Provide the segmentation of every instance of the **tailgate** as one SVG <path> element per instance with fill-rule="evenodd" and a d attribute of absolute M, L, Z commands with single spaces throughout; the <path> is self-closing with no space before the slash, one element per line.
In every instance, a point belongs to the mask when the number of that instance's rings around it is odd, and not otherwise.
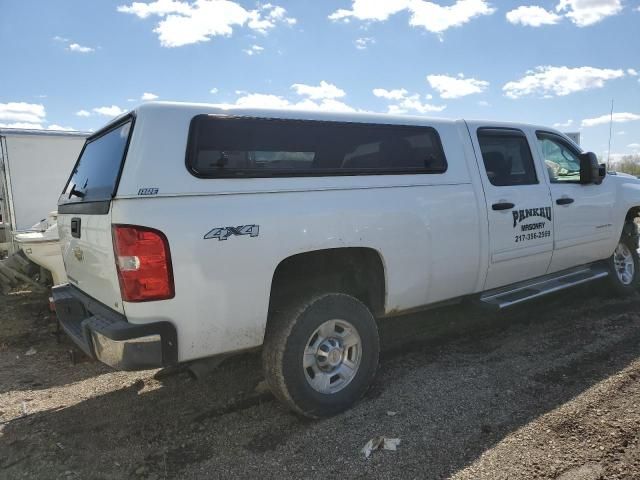
<path fill-rule="evenodd" d="M 123 309 L 112 241 L 111 204 L 115 192 L 126 154 L 133 125 L 133 117 L 125 117 L 89 138 L 84 147 L 58 203 L 58 225 L 64 262 L 69 282 L 87 294 L 110 308 L 123 313 Z"/>
<path fill-rule="evenodd" d="M 111 222 L 111 213 L 101 215 L 81 214 L 63 214 L 58 217 L 58 226 L 63 257 L 68 280 L 72 284 L 90 296 L 107 306 L 121 313 L 123 312 L 112 241 Z"/>

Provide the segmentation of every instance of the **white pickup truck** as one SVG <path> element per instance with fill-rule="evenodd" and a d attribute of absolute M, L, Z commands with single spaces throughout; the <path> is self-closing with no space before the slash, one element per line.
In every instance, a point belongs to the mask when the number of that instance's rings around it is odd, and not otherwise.
<path fill-rule="evenodd" d="M 201 104 L 148 103 L 120 117 L 89 138 L 59 200 L 59 230 L 69 283 L 53 290 L 60 325 L 87 354 L 117 369 L 147 369 L 261 348 L 266 379 L 274 394 L 296 412 L 315 418 L 345 410 L 363 394 L 374 377 L 378 363 L 379 343 L 376 319 L 467 297 L 497 309 L 602 277 L 620 294 L 634 292 L 640 281 L 635 220 L 640 213 L 640 180 L 606 174 L 592 153 L 585 153 L 565 135 L 546 127 L 486 121 L 445 120 L 381 115 L 330 114 L 295 111 L 229 110 Z"/>

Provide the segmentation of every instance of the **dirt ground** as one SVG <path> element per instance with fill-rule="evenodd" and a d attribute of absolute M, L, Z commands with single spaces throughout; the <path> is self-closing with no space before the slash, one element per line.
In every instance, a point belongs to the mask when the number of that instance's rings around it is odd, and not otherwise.
<path fill-rule="evenodd" d="M 0 297 L 0 479 L 47 478 L 145 479 L 278 478 L 400 478 L 513 479 L 558 478 L 562 480 L 640 479 L 640 297 L 613 300 L 594 286 L 565 293 L 500 314 L 467 305 L 383 321 L 382 326 L 383 353 L 379 375 L 366 397 L 349 412 L 321 421 L 308 421 L 291 414 L 262 389 L 258 356 L 248 355 L 232 359 L 199 381 L 184 372 L 161 376 L 157 371 L 122 373 L 83 358 L 73 365 L 67 352 L 73 348 L 64 337 L 57 343 L 46 297 L 25 293 Z M 377 450 L 366 460 L 360 450 L 368 440 L 379 435 L 401 439 L 397 451 Z"/>

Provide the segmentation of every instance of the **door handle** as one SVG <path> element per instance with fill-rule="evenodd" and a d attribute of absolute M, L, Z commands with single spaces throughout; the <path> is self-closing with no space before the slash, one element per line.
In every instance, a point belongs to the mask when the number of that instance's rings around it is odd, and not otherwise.
<path fill-rule="evenodd" d="M 574 199 L 572 198 L 564 197 L 556 200 L 556 204 L 559 205 L 568 205 L 574 202 Z"/>
<path fill-rule="evenodd" d="M 81 219 L 77 217 L 71 219 L 71 233 L 72 237 L 76 238 L 80 238 L 81 236 Z"/>
<path fill-rule="evenodd" d="M 514 208 L 515 204 L 508 202 L 502 202 L 500 203 L 496 203 L 492 205 L 492 209 L 495 211 L 508 210 Z"/>

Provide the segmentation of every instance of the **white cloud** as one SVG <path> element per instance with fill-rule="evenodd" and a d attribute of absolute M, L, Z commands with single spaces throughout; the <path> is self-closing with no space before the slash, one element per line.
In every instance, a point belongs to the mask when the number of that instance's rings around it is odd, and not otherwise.
<path fill-rule="evenodd" d="M 563 66 L 559 67 L 549 66 L 539 66 L 533 71 L 528 71 L 526 76 L 516 81 L 511 81 L 504 85 L 503 90 L 507 97 L 515 99 L 527 95 L 556 96 L 565 96 L 579 91 L 603 87 L 606 81 L 619 78 L 625 75 L 624 70 L 602 69 L 587 66 L 574 68 Z"/>
<path fill-rule="evenodd" d="M 217 88 L 213 87 L 215 88 L 210 89 L 209 93 L 213 94 L 217 94 L 218 92 L 218 88 Z"/>
<path fill-rule="evenodd" d="M 54 41 L 67 44 L 66 48 L 68 51 L 80 53 L 90 53 L 95 51 L 95 49 L 91 47 L 81 45 L 67 38 L 59 36 L 54 36 L 53 39 Z"/>
<path fill-rule="evenodd" d="M 93 108 L 92 111 L 100 115 L 111 117 L 115 117 L 122 114 L 126 112 L 126 111 L 115 105 L 110 106 L 106 106 Z"/>
<path fill-rule="evenodd" d="M 11 123 L 0 123 L 0 128 L 5 128 L 28 129 L 34 129 L 38 130 L 43 129 L 42 125 L 41 124 L 37 124 L 25 122 L 15 122 Z"/>
<path fill-rule="evenodd" d="M 534 27 L 538 27 L 542 25 L 552 25 L 558 23 L 562 17 L 539 6 L 521 6 L 513 10 L 509 11 L 506 15 L 507 20 L 511 23 Z"/>
<path fill-rule="evenodd" d="M 612 117 L 610 114 L 606 114 L 599 117 L 584 119 L 581 124 L 584 127 L 591 127 L 605 124 L 609 124 L 610 120 L 612 119 L 613 123 L 623 123 L 640 120 L 640 115 L 632 113 L 626 112 L 620 113 L 614 113 Z"/>
<path fill-rule="evenodd" d="M 346 95 L 344 91 L 334 85 L 322 80 L 318 86 L 313 86 L 302 84 L 294 84 L 290 86 L 301 99 L 296 99 L 292 100 L 281 96 L 271 94 L 251 93 L 243 91 L 235 91 L 239 96 L 234 103 L 219 104 L 218 106 L 225 108 L 239 107 L 246 108 L 284 109 L 301 110 L 344 112 L 353 112 L 360 111 L 337 99 Z"/>
<path fill-rule="evenodd" d="M 134 14 L 140 18 L 144 19 L 152 15 L 157 15 L 163 17 L 170 14 L 177 14 L 188 15 L 191 10 L 191 6 L 187 3 L 182 1 L 168 0 L 157 0 L 150 3 L 138 2 L 134 2 L 130 5 L 122 5 L 117 7 L 118 12 Z"/>
<path fill-rule="evenodd" d="M 433 33 L 441 33 L 449 28 L 460 26 L 468 22 L 477 16 L 494 14 L 495 9 L 491 7 L 487 1 L 483 0 L 459 0 L 451 6 L 443 7 L 437 4 L 431 2 L 419 0 L 414 0 L 411 4 L 412 16 L 410 20 L 410 25 L 415 26 L 420 26 Z"/>
<path fill-rule="evenodd" d="M 377 88 L 373 90 L 373 94 L 377 97 L 384 98 L 390 100 L 400 100 L 404 98 L 408 95 L 408 91 L 404 88 L 400 89 L 387 90 L 382 88 Z"/>
<path fill-rule="evenodd" d="M 393 114 L 402 114 L 410 112 L 423 114 L 443 111 L 447 105 L 434 105 L 427 102 L 423 102 L 418 93 L 410 94 L 405 88 L 388 90 L 381 88 L 375 88 L 372 93 L 377 97 L 382 98 L 395 102 L 388 105 L 388 113 Z M 430 100 L 433 96 L 427 95 L 425 100 Z"/>
<path fill-rule="evenodd" d="M 615 135 L 626 135 L 626 131 L 619 131 L 615 133 L 617 134 Z"/>
<path fill-rule="evenodd" d="M 150 101 L 155 100 L 159 98 L 158 95 L 152 93 L 146 92 L 145 91 L 141 97 L 142 102 L 143 101 Z"/>
<path fill-rule="evenodd" d="M 472 78 L 466 78 L 462 75 L 455 77 L 444 75 L 428 75 L 427 80 L 431 87 L 439 93 L 441 98 L 448 99 L 454 99 L 469 95 L 483 92 L 489 85 L 488 81 L 479 80 Z"/>
<path fill-rule="evenodd" d="M 144 19 L 153 15 L 161 18 L 153 32 L 158 34 L 161 45 L 165 47 L 176 47 L 210 40 L 212 37 L 232 35 L 234 27 L 246 26 L 253 31 L 264 34 L 278 24 L 295 25 L 296 19 L 287 16 L 284 8 L 270 4 L 265 4 L 255 10 L 248 10 L 232 0 L 196 0 L 192 2 L 171 0 L 157 0 L 149 3 L 135 2 L 129 5 L 123 5 L 116 7 L 119 12 L 132 14 Z"/>
<path fill-rule="evenodd" d="M 219 106 L 223 108 L 230 108 L 234 107 L 251 108 L 282 109 L 345 112 L 355 112 L 356 109 L 340 101 L 333 99 L 324 99 L 320 101 L 314 101 L 309 98 L 297 101 L 291 101 L 283 97 L 271 94 L 247 93 L 239 97 L 233 104 L 220 104 Z"/>
<path fill-rule="evenodd" d="M 367 21 L 385 21 L 391 16 L 404 10 L 408 11 L 411 15 L 409 22 L 411 26 L 423 28 L 430 32 L 440 34 L 450 28 L 460 26 L 481 15 L 490 15 L 495 11 L 486 0 L 457 0 L 453 5 L 443 6 L 426 0 L 352 0 L 351 10 L 347 9 L 339 9 L 332 13 L 328 18 L 334 21 L 342 20 L 348 22 L 352 18 Z"/>
<path fill-rule="evenodd" d="M 636 149 L 640 149 L 640 143 L 632 143 L 628 145 L 627 144 L 627 148 Z"/>
<path fill-rule="evenodd" d="M 0 103 L 0 121 L 4 121 L 16 123 L 38 124 L 45 121 L 46 114 L 45 107 L 41 104 L 34 104 L 23 102 L 11 102 L 7 103 Z M 13 128 L 23 128 L 21 127 L 10 127 Z"/>
<path fill-rule="evenodd" d="M 253 45 L 249 48 L 243 50 L 243 52 L 250 56 L 256 55 L 261 53 L 264 49 L 264 48 L 258 45 Z"/>
<path fill-rule="evenodd" d="M 574 120 L 570 119 L 565 122 L 555 123 L 553 125 L 554 128 L 567 128 L 572 126 L 573 125 L 573 121 Z"/>
<path fill-rule="evenodd" d="M 33 104 L 22 102 L 10 102 L 8 103 L 0 103 L 0 122 L 0 128 L 38 129 L 39 130 L 46 128 L 42 125 L 47 123 L 46 118 L 46 112 L 45 107 L 41 104 Z M 74 130 L 70 127 L 64 127 L 55 124 L 51 124 L 45 129 L 54 130 Z"/>
<path fill-rule="evenodd" d="M 348 21 L 352 17 L 362 20 L 377 21 L 383 21 L 388 19 L 392 15 L 408 8 L 409 0 L 399 0 L 395 1 L 381 0 L 353 0 L 352 5 L 352 10 L 340 9 L 332 13 L 328 18 L 335 21 L 340 20 Z"/>
<path fill-rule="evenodd" d="M 627 74 L 631 76 L 637 76 L 639 75 L 638 71 L 632 68 L 628 68 L 630 69 L 627 69 Z"/>
<path fill-rule="evenodd" d="M 52 124 L 48 126 L 47 125 L 47 130 L 67 131 L 74 131 L 76 130 L 72 127 L 68 127 L 62 126 L 56 124 Z"/>
<path fill-rule="evenodd" d="M 93 52 L 96 50 L 94 48 L 83 46 L 77 43 L 70 43 L 67 48 L 69 51 L 81 53 L 88 53 Z"/>
<path fill-rule="evenodd" d="M 81 117 L 88 117 L 92 114 L 88 111 L 83 109 L 76 112 L 75 115 Z"/>
<path fill-rule="evenodd" d="M 556 8 L 556 12 L 566 12 L 565 15 L 575 24 L 580 27 L 588 26 L 599 22 L 609 16 L 618 14 L 623 8 L 621 0 L 560 0 Z"/>
<path fill-rule="evenodd" d="M 480 100 L 482 101 L 478 101 L 478 106 L 483 107 L 489 107 L 490 105 L 490 103 L 489 102 L 485 100 Z"/>
<path fill-rule="evenodd" d="M 253 10 L 249 12 L 249 19 L 247 26 L 251 29 L 263 34 L 266 34 L 268 30 L 274 28 L 277 22 L 281 22 L 289 25 L 293 25 L 297 23 L 297 19 L 286 16 L 286 11 L 283 7 L 277 6 L 268 3 L 261 6 L 260 10 Z"/>
<path fill-rule="evenodd" d="M 362 37 L 355 40 L 355 45 L 358 50 L 364 50 L 370 45 L 374 44 L 375 42 L 376 41 L 372 38 L 368 37 Z"/>
<path fill-rule="evenodd" d="M 302 84 L 293 84 L 291 87 L 298 95 L 305 96 L 313 100 L 326 99 L 332 99 L 344 97 L 346 95 L 345 91 L 332 84 L 322 80 L 318 86 L 314 86 Z"/>

